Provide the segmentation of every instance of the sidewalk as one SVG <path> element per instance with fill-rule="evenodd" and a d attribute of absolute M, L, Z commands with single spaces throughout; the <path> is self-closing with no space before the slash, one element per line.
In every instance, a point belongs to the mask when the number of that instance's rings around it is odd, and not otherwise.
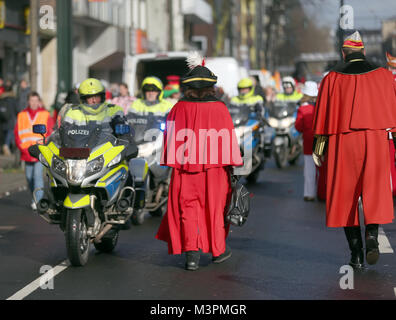
<path fill-rule="evenodd" d="M 8 192 L 12 192 L 22 190 L 26 187 L 26 180 L 24 172 L 21 167 L 17 168 L 17 164 L 15 156 L 8 156 L 0 155 L 0 197 L 4 196 Z"/>

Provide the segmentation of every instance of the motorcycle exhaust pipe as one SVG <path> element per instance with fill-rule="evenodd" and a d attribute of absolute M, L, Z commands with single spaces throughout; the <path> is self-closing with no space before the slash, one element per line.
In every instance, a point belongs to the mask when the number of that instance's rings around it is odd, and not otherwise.
<path fill-rule="evenodd" d="M 93 240 L 93 242 L 98 243 L 100 243 L 102 238 L 103 238 L 103 237 L 112 227 L 112 225 L 111 224 L 107 224 L 103 229 Z"/>
<path fill-rule="evenodd" d="M 42 198 L 38 203 L 37 207 L 37 211 L 41 214 L 43 214 L 47 212 L 50 208 L 50 203 L 48 199 L 44 198 Z"/>

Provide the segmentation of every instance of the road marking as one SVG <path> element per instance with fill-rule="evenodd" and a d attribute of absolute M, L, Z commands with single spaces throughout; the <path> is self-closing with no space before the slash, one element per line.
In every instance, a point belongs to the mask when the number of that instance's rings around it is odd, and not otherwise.
<path fill-rule="evenodd" d="M 383 228 L 380 227 L 378 236 L 379 248 L 380 253 L 394 253 L 394 251 L 391 246 L 389 241 L 383 229 Z"/>
<path fill-rule="evenodd" d="M 48 281 L 50 280 L 70 266 L 70 262 L 67 260 L 63 261 L 63 262 L 52 269 L 52 276 L 50 277 L 45 274 L 40 277 L 32 282 L 28 285 L 7 299 L 8 300 L 22 300 L 35 291 L 39 288 L 40 288 L 42 278 L 45 277 L 45 280 Z"/>

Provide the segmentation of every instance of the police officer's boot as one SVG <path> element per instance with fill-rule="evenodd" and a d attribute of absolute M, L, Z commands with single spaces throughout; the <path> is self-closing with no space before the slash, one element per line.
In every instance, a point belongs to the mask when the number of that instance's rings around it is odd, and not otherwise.
<path fill-rule="evenodd" d="M 351 250 L 351 259 L 349 265 L 350 265 L 355 269 L 363 269 L 364 267 L 364 256 L 363 245 L 360 226 L 358 227 L 344 227 L 345 234 L 347 238 L 350 250 Z"/>
<path fill-rule="evenodd" d="M 365 233 L 366 253 L 366 260 L 368 264 L 372 265 L 376 263 L 378 261 L 380 252 L 378 246 L 379 246 L 378 241 L 378 224 L 368 224 L 366 227 Z"/>

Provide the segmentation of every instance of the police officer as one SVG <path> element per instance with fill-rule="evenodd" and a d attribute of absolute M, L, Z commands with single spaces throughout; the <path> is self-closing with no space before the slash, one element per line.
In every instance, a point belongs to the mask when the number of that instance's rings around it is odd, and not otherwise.
<path fill-rule="evenodd" d="M 160 116 L 165 117 L 169 112 L 173 106 L 169 101 L 163 99 L 164 92 L 163 91 L 163 85 L 160 79 L 153 77 L 148 77 L 143 80 L 141 87 L 142 93 L 142 98 L 138 99 L 131 104 L 128 111 L 128 119 L 136 115 L 140 115 L 139 116 L 152 114 L 155 116 Z"/>
<path fill-rule="evenodd" d="M 278 93 L 276 97 L 276 100 L 281 101 L 292 102 L 296 102 L 300 101 L 303 96 L 304 95 L 296 91 L 296 83 L 294 79 L 290 76 L 285 76 L 282 80 L 283 93 Z"/>
<path fill-rule="evenodd" d="M 230 104 L 230 109 L 237 108 L 244 108 L 249 107 L 251 112 L 255 112 L 257 117 L 262 123 L 263 125 L 266 123 L 265 118 L 265 113 L 264 102 L 263 98 L 259 95 L 255 95 L 255 90 L 253 82 L 250 78 L 244 78 L 238 82 L 238 89 L 239 95 L 232 98 Z M 265 129 L 261 129 L 261 148 L 263 151 L 267 149 L 271 145 L 270 138 L 265 133 Z M 270 153 L 270 149 L 269 151 L 264 153 L 264 156 L 269 157 Z"/>
<path fill-rule="evenodd" d="M 90 78 L 83 81 L 80 85 L 78 90 L 81 104 L 77 105 L 65 105 L 62 109 L 59 116 L 61 124 L 61 128 L 66 129 L 70 128 L 75 129 L 80 126 L 97 128 L 99 126 L 102 132 L 106 132 L 118 136 L 115 132 L 115 126 L 118 124 L 122 124 L 129 125 L 123 111 L 122 107 L 109 103 L 105 101 L 105 88 L 99 80 L 92 78 Z M 138 149 L 132 135 L 132 130 L 131 133 L 122 135 L 122 138 L 128 140 L 129 142 L 130 153 L 132 157 L 137 155 Z"/>
<path fill-rule="evenodd" d="M 256 112 L 259 117 L 264 117 L 264 102 L 263 98 L 259 95 L 255 95 L 254 91 L 255 91 L 254 87 L 253 82 L 250 78 L 245 78 L 240 80 L 238 84 L 238 89 L 239 95 L 232 98 L 231 101 L 231 106 L 240 107 L 249 106 L 252 112 Z"/>

